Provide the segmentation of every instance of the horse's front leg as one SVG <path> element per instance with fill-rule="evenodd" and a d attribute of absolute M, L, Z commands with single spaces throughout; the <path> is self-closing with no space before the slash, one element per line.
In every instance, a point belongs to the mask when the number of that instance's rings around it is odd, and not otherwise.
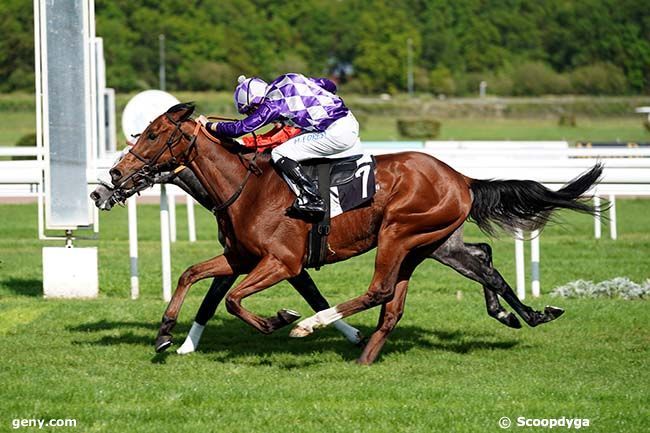
<path fill-rule="evenodd" d="M 258 264 L 237 287 L 230 292 L 226 299 L 226 308 L 228 312 L 234 315 L 264 334 L 269 334 L 279 328 L 291 323 L 300 317 L 299 313 L 289 310 L 281 310 L 277 316 L 269 318 L 263 318 L 249 311 L 242 307 L 241 302 L 244 298 L 261 291 L 283 280 L 297 275 L 299 270 L 292 270 L 282 261 L 273 255 L 271 253 L 263 258 Z"/>
<path fill-rule="evenodd" d="M 238 274 L 224 254 L 211 259 L 189 267 L 181 276 L 179 279 L 177 287 L 169 304 L 163 316 L 161 325 L 156 339 L 155 348 L 157 352 L 161 352 L 167 349 L 172 343 L 172 336 L 171 331 L 176 324 L 179 313 L 185 297 L 190 287 L 199 280 L 210 277 L 235 275 Z"/>
<path fill-rule="evenodd" d="M 177 353 L 183 355 L 194 352 L 198 346 L 206 324 L 214 315 L 218 305 L 233 285 L 237 278 L 237 275 L 216 277 L 213 281 L 208 292 L 204 298 L 189 332 L 183 344 L 177 349 Z"/>

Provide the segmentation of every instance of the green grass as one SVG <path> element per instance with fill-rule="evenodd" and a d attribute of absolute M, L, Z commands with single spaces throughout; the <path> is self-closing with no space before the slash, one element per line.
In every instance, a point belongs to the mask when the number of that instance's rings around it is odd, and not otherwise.
<path fill-rule="evenodd" d="M 567 313 L 555 323 L 519 330 L 507 329 L 486 315 L 480 287 L 432 261 L 422 265 L 413 277 L 405 315 L 373 367 L 360 367 L 352 361 L 361 353 L 330 328 L 303 340 L 288 339 L 288 328 L 266 337 L 220 310 L 206 330 L 200 351 L 184 358 L 171 353 L 155 356 L 152 345 L 165 304 L 160 299 L 159 219 L 155 205 L 139 205 L 139 216 L 142 299 L 129 301 L 129 267 L 125 208 L 102 214 L 100 240 L 81 243 L 100 246 L 100 299 L 91 301 L 42 300 L 40 247 L 49 244 L 37 241 L 36 212 L 34 205 L 1 205 L 0 272 L 0 374 L 2 409 L 0 431 L 10 431 L 13 418 L 75 418 L 78 432 L 216 431 L 367 432 L 497 432 L 501 416 L 537 418 L 589 418 L 591 432 L 644 432 L 650 422 L 648 361 L 650 342 L 650 318 L 647 301 L 594 300 L 526 299 L 537 309 L 548 303 L 566 307 Z M 650 276 L 650 200 L 618 200 L 619 240 L 594 240 L 591 217 L 562 213 L 565 224 L 551 226 L 541 235 L 542 291 L 547 294 L 552 287 L 580 278 L 598 281 L 624 275 L 639 283 Z M 311 274 L 333 304 L 362 293 L 371 278 L 373 258 L 371 253 Z M 185 240 L 184 208 L 178 207 L 179 241 L 173 245 L 173 273 L 176 278 L 186 266 L 219 253 L 212 216 L 198 211 L 198 242 L 191 244 Z M 245 304 L 256 312 L 271 314 L 282 306 L 309 313 L 304 301 L 284 284 L 248 299 Z M 179 342 L 186 333 L 208 284 L 200 283 L 189 294 L 175 333 Z M 512 240 L 492 241 L 496 265 L 510 282 L 514 280 Z M 349 318 L 349 322 L 368 334 L 376 323 L 377 309 Z M 471 241 L 486 240 L 471 224 L 466 237 Z M 460 302 L 455 295 L 459 289 L 465 294 Z"/>

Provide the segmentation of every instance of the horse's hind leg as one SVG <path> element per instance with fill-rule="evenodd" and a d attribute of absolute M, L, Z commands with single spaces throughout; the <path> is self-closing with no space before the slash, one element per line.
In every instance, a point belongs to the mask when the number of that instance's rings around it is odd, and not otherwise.
<path fill-rule="evenodd" d="M 554 320 L 564 312 L 561 308 L 547 306 L 543 312 L 537 311 L 522 303 L 497 270 L 492 266 L 491 249 L 485 244 L 467 244 L 462 241 L 462 232 L 458 230 L 430 256 L 450 267 L 463 275 L 483 285 L 489 314 L 508 326 L 516 328 L 520 326 L 517 319 L 503 308 L 498 301 L 496 294 L 501 295 L 506 301 L 529 326 L 534 326 Z"/>
<path fill-rule="evenodd" d="M 416 266 L 423 261 L 421 258 L 416 258 L 404 260 L 398 281 L 395 287 L 395 293 L 392 300 L 382 305 L 381 311 L 376 331 L 372 334 L 364 348 L 363 353 L 357 361 L 359 364 L 368 365 L 375 361 L 386 341 L 389 335 L 395 327 L 403 315 L 409 280 Z"/>
<path fill-rule="evenodd" d="M 485 285 L 483 285 L 484 296 L 488 315 L 506 326 L 517 329 L 521 328 L 521 323 L 515 315 L 507 311 L 500 303 L 497 293 L 489 287 Z M 487 243 L 480 243 L 476 244 L 472 243 L 465 243 L 465 247 L 469 249 L 471 254 L 479 258 L 488 268 L 493 268 L 492 257 L 492 249 Z"/>
<path fill-rule="evenodd" d="M 488 315 L 503 324 L 514 329 L 521 329 L 521 324 L 517 317 L 502 306 L 496 293 L 491 289 L 484 285 L 483 288 L 486 305 Z"/>
<path fill-rule="evenodd" d="M 338 320 L 388 302 L 393 298 L 398 277 L 402 263 L 407 255 L 407 251 L 399 247 L 399 243 L 388 237 L 379 241 L 375 263 L 375 271 L 368 290 L 362 295 L 320 312 L 298 323 L 292 330 L 290 334 L 291 337 L 301 338 L 311 334 L 315 328 L 324 327 Z"/>

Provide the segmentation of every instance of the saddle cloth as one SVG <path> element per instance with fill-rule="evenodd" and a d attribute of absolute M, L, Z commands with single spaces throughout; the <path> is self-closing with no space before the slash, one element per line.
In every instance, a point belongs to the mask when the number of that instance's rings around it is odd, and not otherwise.
<path fill-rule="evenodd" d="M 375 178 L 375 160 L 371 154 L 365 154 L 339 159 L 314 159 L 301 162 L 306 172 L 320 188 L 317 165 L 327 162 L 332 164 L 330 170 L 330 218 L 333 218 L 349 210 L 359 207 L 372 199 L 376 191 Z"/>

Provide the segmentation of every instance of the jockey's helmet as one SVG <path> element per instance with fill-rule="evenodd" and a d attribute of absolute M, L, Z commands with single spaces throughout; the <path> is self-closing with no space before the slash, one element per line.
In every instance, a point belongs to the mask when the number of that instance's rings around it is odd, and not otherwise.
<path fill-rule="evenodd" d="M 235 106 L 238 112 L 242 114 L 248 114 L 253 106 L 261 104 L 264 98 L 268 84 L 260 78 L 255 77 L 251 78 L 247 78 L 243 75 L 238 77 L 238 84 L 235 90 L 234 95 Z"/>

